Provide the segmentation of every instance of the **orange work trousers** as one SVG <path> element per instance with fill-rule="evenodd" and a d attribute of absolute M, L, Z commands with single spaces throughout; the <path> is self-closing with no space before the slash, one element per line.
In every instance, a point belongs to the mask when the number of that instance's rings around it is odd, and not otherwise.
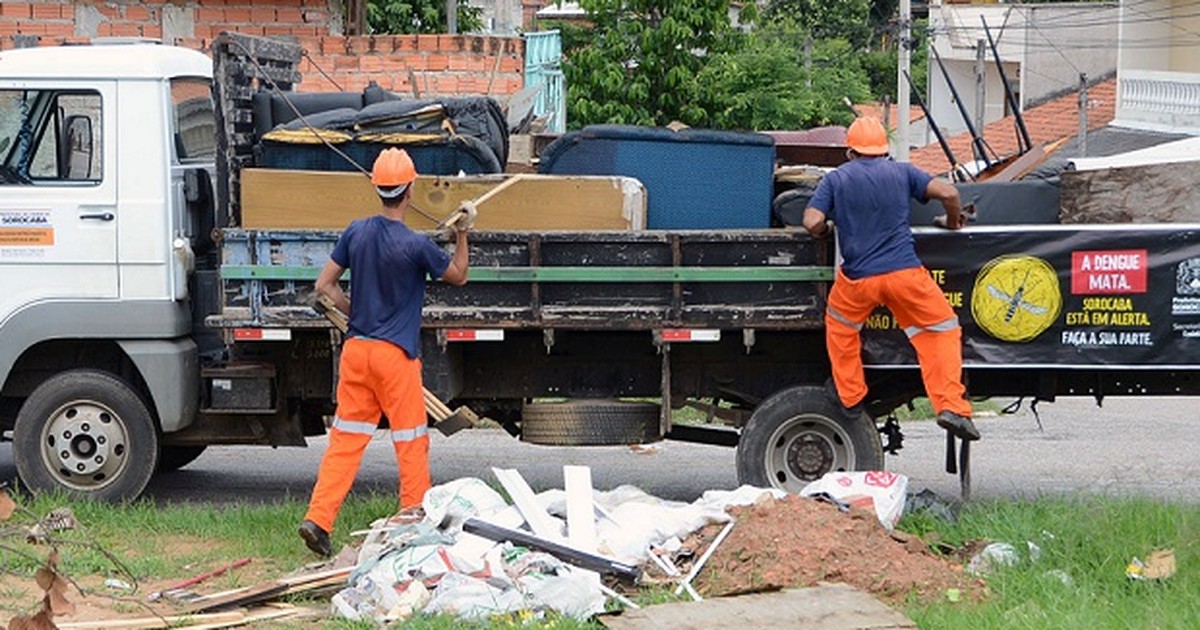
<path fill-rule="evenodd" d="M 971 417 L 971 407 L 965 396 L 965 388 L 962 381 L 961 329 L 956 316 L 940 289 L 923 266 L 852 280 L 839 269 L 828 298 L 825 319 L 827 347 L 831 362 L 834 381 L 843 405 L 850 407 L 862 401 L 868 395 L 862 359 L 860 332 L 865 321 L 879 305 L 887 306 L 897 323 L 905 332 L 916 351 L 926 392 L 936 413 L 947 410 L 966 417 Z"/>
<path fill-rule="evenodd" d="M 326 531 L 331 533 L 338 513 L 353 484 L 366 448 L 378 427 L 381 413 L 386 414 L 399 470 L 400 509 L 419 506 L 431 485 L 429 467 L 429 440 L 421 376 L 421 361 L 411 358 L 399 347 L 387 341 L 350 338 L 344 344 L 339 365 L 338 402 L 335 418 L 329 433 L 329 443 L 320 465 L 316 482 L 305 519 L 312 521 Z"/>

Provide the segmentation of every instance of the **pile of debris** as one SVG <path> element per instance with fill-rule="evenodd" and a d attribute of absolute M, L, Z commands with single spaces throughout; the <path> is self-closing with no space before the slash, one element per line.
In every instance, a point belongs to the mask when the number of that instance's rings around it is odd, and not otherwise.
<path fill-rule="evenodd" d="M 892 530 L 904 507 L 906 478 L 890 473 L 835 473 L 805 489 L 806 497 L 746 486 L 733 491 L 710 491 L 692 503 L 661 500 L 629 485 L 604 492 L 594 491 L 588 467 L 568 466 L 564 468 L 565 488 L 535 494 L 516 470 L 492 469 L 505 496 L 478 478 L 463 478 L 431 489 L 425 496 L 422 515 L 399 514 L 373 522 L 370 528 L 351 535 L 363 542 L 346 547 L 330 563 L 308 568 L 307 572 L 204 596 L 190 590 L 197 582 L 251 562 L 248 558 L 151 594 L 150 601 L 174 604 L 174 616 L 153 609 L 154 618 L 113 620 L 113 627 L 136 627 L 168 619 L 181 627 L 225 627 L 261 620 L 305 616 L 315 611 L 277 602 L 287 596 L 330 597 L 329 613 L 348 619 L 388 624 L 421 614 L 447 614 L 477 621 L 497 615 L 562 615 L 584 620 L 613 609 L 638 609 L 627 596 L 641 586 L 656 586 L 694 600 L 841 582 L 896 606 L 915 594 L 922 602 L 949 595 L 972 601 L 986 596 L 986 585 L 953 561 L 932 554 L 924 541 Z M 46 570 L 46 607 L 31 617 L 13 619 L 40 628 L 92 628 L 87 621 L 53 625 L 51 616 L 76 617 L 74 606 L 61 597 L 66 585 L 50 561 Z"/>

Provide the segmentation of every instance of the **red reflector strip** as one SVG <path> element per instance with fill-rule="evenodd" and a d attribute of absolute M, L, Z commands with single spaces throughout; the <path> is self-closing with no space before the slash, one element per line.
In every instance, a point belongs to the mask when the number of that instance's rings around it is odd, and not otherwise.
<path fill-rule="evenodd" d="M 233 337 L 235 341 L 291 341 L 291 329 L 272 329 L 250 328 L 237 328 L 233 330 Z"/>
<path fill-rule="evenodd" d="M 471 341 L 504 341 L 504 331 L 499 329 L 446 329 L 446 341 L 464 342 Z"/>
<path fill-rule="evenodd" d="M 720 330 L 716 329 L 664 329 L 662 332 L 662 340 L 666 342 L 714 342 L 720 340 Z"/>

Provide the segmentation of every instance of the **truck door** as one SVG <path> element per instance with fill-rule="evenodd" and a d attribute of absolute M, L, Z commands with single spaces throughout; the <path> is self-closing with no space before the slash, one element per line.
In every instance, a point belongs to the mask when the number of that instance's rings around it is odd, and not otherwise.
<path fill-rule="evenodd" d="M 111 139 L 115 118 L 115 84 L 111 82 L 64 83 L 51 86 L 27 83 L 0 84 L 0 322 L 27 304 L 54 299 L 110 299 L 118 297 L 116 148 Z"/>

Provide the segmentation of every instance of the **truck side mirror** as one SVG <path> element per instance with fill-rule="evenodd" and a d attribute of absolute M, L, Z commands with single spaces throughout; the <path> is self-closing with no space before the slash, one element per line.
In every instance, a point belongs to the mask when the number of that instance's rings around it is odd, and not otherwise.
<path fill-rule="evenodd" d="M 73 115 L 66 118 L 65 150 L 66 180 L 87 180 L 92 179 L 92 164 L 93 144 L 92 123 L 90 118 L 85 115 Z"/>

